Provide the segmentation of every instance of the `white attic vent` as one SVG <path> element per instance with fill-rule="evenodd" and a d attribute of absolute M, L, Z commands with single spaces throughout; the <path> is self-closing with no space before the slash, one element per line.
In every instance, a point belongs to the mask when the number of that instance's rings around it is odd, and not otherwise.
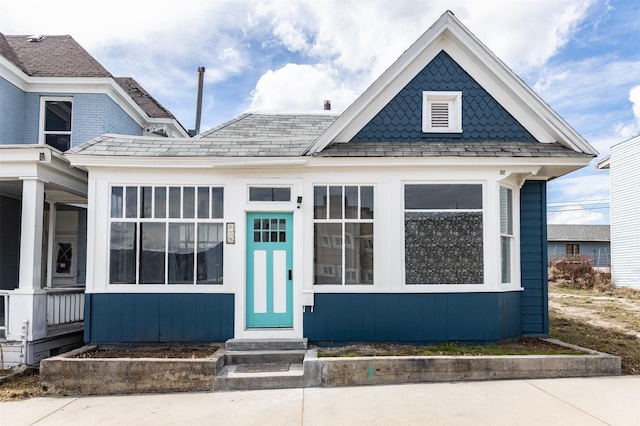
<path fill-rule="evenodd" d="M 423 133 L 462 133 L 462 92 L 449 92 L 425 91 L 423 94 L 422 129 Z"/>
<path fill-rule="evenodd" d="M 39 42 L 43 40 L 44 38 L 44 36 L 40 35 L 32 35 L 27 38 L 29 42 Z"/>
<path fill-rule="evenodd" d="M 432 128 L 449 128 L 449 110 L 450 102 L 430 102 L 430 124 Z"/>

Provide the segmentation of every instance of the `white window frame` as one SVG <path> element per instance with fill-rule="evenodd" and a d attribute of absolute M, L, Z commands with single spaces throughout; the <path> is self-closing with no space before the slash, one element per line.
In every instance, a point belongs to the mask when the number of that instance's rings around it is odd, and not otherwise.
<path fill-rule="evenodd" d="M 342 282 L 330 284 L 324 283 L 315 283 L 315 278 L 313 285 L 315 289 L 346 288 L 371 288 L 375 286 L 376 282 L 376 277 L 374 273 L 372 283 L 347 283 L 346 277 L 344 273 L 346 266 L 346 248 L 354 248 L 353 236 L 346 233 L 345 226 L 350 223 L 357 223 L 361 224 L 368 223 L 374 225 L 374 236 L 375 234 L 375 214 L 373 219 L 366 219 L 361 217 L 361 199 L 359 195 L 358 204 L 358 218 L 346 218 L 344 202 L 346 187 L 358 187 L 359 194 L 363 187 L 371 187 L 373 191 L 374 211 L 375 212 L 376 194 L 376 185 L 365 183 L 348 184 L 350 183 L 315 183 L 313 186 L 315 192 L 315 187 L 325 187 L 328 195 L 329 187 L 342 187 L 341 218 L 337 219 L 329 219 L 330 205 L 330 200 L 327 200 L 326 210 L 326 218 L 313 218 L 313 224 L 341 224 L 341 234 L 333 234 L 329 236 L 330 246 L 325 246 L 323 237 L 321 246 L 326 247 L 341 248 L 341 264 L 335 265 L 337 270 L 333 273 L 342 276 Z M 318 273 L 319 266 L 322 269 L 328 265 L 321 263 L 315 263 L 315 260 L 313 266 L 314 273 Z M 366 247 L 367 250 L 374 252 L 376 244 L 375 239 L 371 246 Z M 350 240 L 349 244 L 345 244 L 346 236 L 348 235 Z M 324 273 L 318 275 L 328 276 Z M 316 237 L 314 230 L 314 240 Z"/>
<path fill-rule="evenodd" d="M 423 133 L 462 133 L 462 92 L 458 91 L 423 91 L 422 116 L 422 129 Z M 437 103 L 441 103 L 447 105 L 447 110 L 448 126 L 433 126 L 432 107 Z"/>
<path fill-rule="evenodd" d="M 200 241 L 198 241 L 198 226 L 212 224 L 221 225 L 224 237 L 224 197 L 223 202 L 222 217 L 213 217 L 212 210 L 213 197 L 211 191 L 215 188 L 223 188 L 223 198 L 226 191 L 224 185 L 198 184 L 137 184 L 115 183 L 108 186 L 108 203 L 107 216 L 108 220 L 107 233 L 107 286 L 114 288 L 120 288 L 124 286 L 140 286 L 146 288 L 154 286 L 162 286 L 166 288 L 175 288 L 179 286 L 185 286 L 201 288 L 219 288 L 225 284 L 223 262 L 223 280 L 219 283 L 210 283 L 198 282 L 197 271 L 197 260 L 194 256 L 194 275 L 193 282 L 185 283 L 170 283 L 168 267 L 169 229 L 171 224 L 193 225 L 194 238 L 190 244 L 193 248 L 196 256 Z M 112 283 L 110 274 L 111 256 L 111 223 L 136 223 L 135 240 L 135 278 L 133 283 Z M 140 282 L 140 263 L 142 236 L 140 230 L 140 225 L 145 223 L 161 223 L 166 224 L 165 231 L 165 250 L 164 257 L 165 267 L 163 283 L 145 284 Z M 155 196 L 151 196 L 151 205 L 152 217 L 142 217 L 142 209 L 141 204 L 142 190 L 145 187 L 157 188 L 162 187 L 166 188 L 165 200 L 166 205 L 164 217 L 159 218 L 155 217 Z M 198 187 L 204 187 L 209 189 L 208 206 L 209 218 L 198 218 Z M 179 217 L 170 217 L 169 208 L 170 203 L 169 194 L 169 187 L 180 188 L 180 204 Z M 121 187 L 123 191 L 123 197 L 121 209 L 122 217 L 115 217 L 111 215 L 112 209 L 112 191 L 114 187 Z M 194 217 L 184 217 L 184 188 L 194 188 Z M 136 187 L 136 217 L 126 217 L 127 206 L 126 193 L 126 187 Z M 221 242 L 224 252 L 226 248 L 225 238 Z"/>
<path fill-rule="evenodd" d="M 516 194 L 514 189 L 505 185 L 500 185 L 498 191 L 498 196 L 499 204 L 498 209 L 500 237 L 500 282 L 502 286 L 511 286 L 517 281 L 514 277 L 516 273 L 516 267 L 515 263 L 516 253 L 516 234 L 515 211 L 515 196 Z M 511 221 L 511 233 L 503 232 L 502 226 L 503 212 L 501 202 L 501 193 L 503 188 L 509 192 L 511 200 L 511 211 L 509 212 Z M 502 274 L 503 264 L 502 241 L 506 237 L 509 241 L 509 280 L 505 281 Z"/>
<path fill-rule="evenodd" d="M 74 117 L 74 105 L 73 98 L 71 97 L 44 96 L 40 98 L 39 131 L 38 142 L 41 146 L 46 144 L 46 134 L 63 135 L 70 135 L 70 144 L 69 149 L 71 149 L 73 142 L 72 138 Z M 71 102 L 72 106 L 71 115 L 71 131 L 45 131 L 45 125 L 46 103 L 55 101 L 62 102 Z"/>

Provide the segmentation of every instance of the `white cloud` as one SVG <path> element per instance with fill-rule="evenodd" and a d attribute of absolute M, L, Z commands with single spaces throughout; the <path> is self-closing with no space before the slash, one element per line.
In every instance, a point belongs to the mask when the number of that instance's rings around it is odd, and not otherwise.
<path fill-rule="evenodd" d="M 616 132 L 623 139 L 627 139 L 636 135 L 640 132 L 640 85 L 633 87 L 629 92 L 628 100 L 631 102 L 634 119 L 633 121 L 626 123 L 619 123 L 615 126 Z"/>
<path fill-rule="evenodd" d="M 566 206 L 561 211 L 548 213 L 548 224 L 600 224 L 605 218 L 604 214 L 584 208 L 578 205 L 573 206 Z"/>
<path fill-rule="evenodd" d="M 324 100 L 331 100 L 333 109 L 343 110 L 354 100 L 357 94 L 350 90 L 340 85 L 336 78 L 335 71 L 325 66 L 319 65 L 309 65 L 287 64 L 286 66 L 275 71 L 270 70 L 260 78 L 252 95 L 251 110 L 280 110 L 285 109 L 301 111 L 308 110 L 322 110 Z"/>

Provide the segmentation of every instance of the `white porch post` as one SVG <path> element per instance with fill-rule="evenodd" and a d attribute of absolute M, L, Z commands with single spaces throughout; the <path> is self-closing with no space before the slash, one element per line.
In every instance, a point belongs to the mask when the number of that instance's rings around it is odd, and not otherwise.
<path fill-rule="evenodd" d="M 56 220 L 57 210 L 57 204 L 54 202 L 48 202 L 49 206 L 48 235 L 47 245 L 46 274 L 46 287 L 51 289 L 53 280 L 53 257 L 58 255 L 54 253 L 55 247 Z"/>
<path fill-rule="evenodd" d="M 44 182 L 34 179 L 32 180 L 23 180 L 21 232 L 20 257 L 19 290 L 29 290 L 41 288 L 42 254 L 42 241 L 44 206 Z"/>
<path fill-rule="evenodd" d="M 24 321 L 28 320 L 27 335 L 27 340 L 32 341 L 46 336 L 46 295 L 42 288 L 42 265 L 44 201 L 44 182 L 37 179 L 23 179 L 20 254 L 19 287 L 11 294 L 9 312 L 10 317 L 9 322 L 8 339 L 22 339 Z"/>

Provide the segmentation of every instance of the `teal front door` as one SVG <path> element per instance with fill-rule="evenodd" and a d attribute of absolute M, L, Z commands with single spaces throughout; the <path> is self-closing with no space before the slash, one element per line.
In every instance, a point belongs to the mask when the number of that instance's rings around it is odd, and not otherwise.
<path fill-rule="evenodd" d="M 247 278 L 246 287 L 246 328 L 289 328 L 293 327 L 292 237 L 292 213 L 247 213 L 247 245 L 246 274 Z"/>

